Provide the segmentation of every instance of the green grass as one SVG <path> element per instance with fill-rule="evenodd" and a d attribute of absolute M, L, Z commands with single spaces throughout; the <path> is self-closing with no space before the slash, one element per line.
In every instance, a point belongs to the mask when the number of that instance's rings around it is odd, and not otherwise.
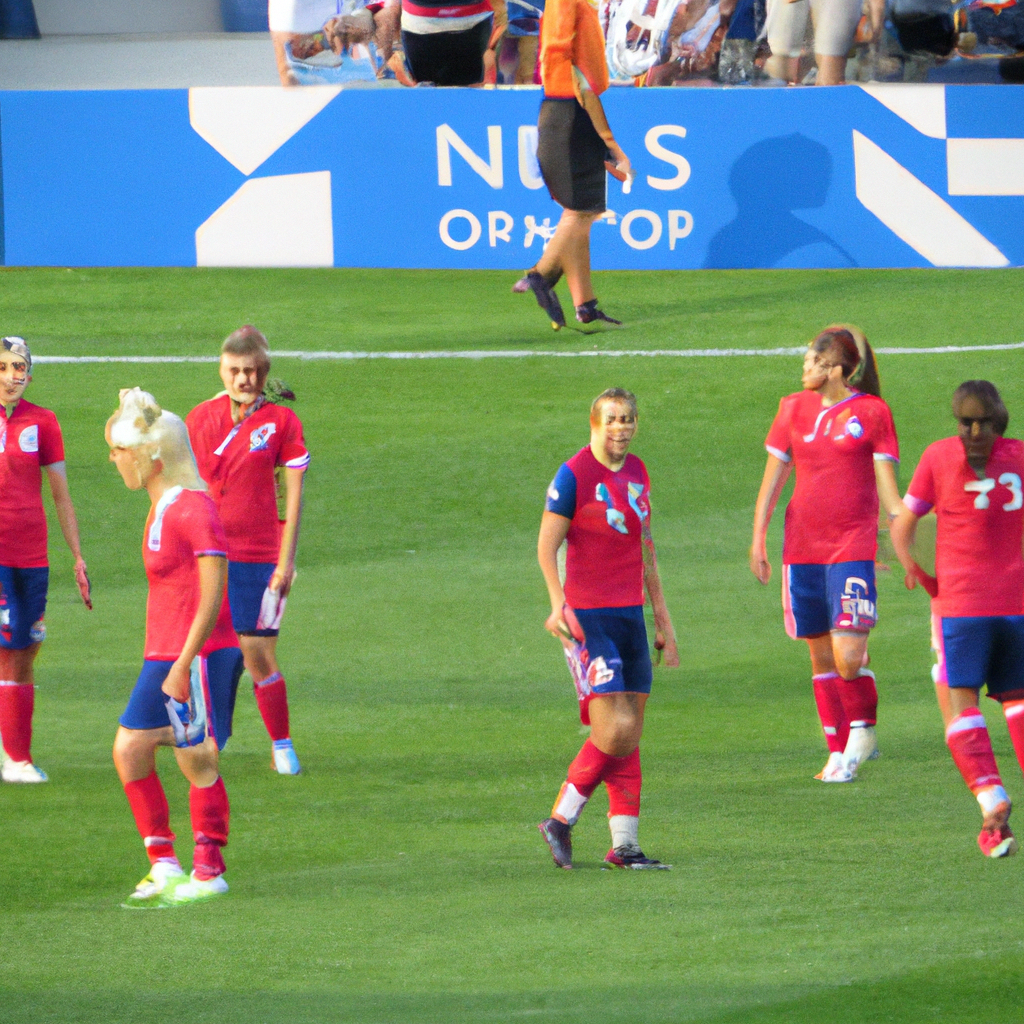
<path fill-rule="evenodd" d="M 101 430 L 121 387 L 139 383 L 180 413 L 219 388 L 213 366 L 40 365 L 28 397 L 59 412 L 95 595 L 94 613 L 77 604 L 66 550 L 54 545 L 48 640 L 39 661 L 35 756 L 53 780 L 46 787 L 0 787 L 0 1023 L 186 1020 L 226 1024 L 405 1024 L 490 1021 L 783 1023 L 963 1022 L 1014 1017 L 1024 959 L 1022 864 L 983 861 L 974 842 L 980 816 L 948 757 L 931 691 L 926 600 L 889 573 L 880 580 L 881 623 L 871 644 L 881 695 L 881 757 L 853 786 L 819 786 L 811 778 L 825 760 L 802 647 L 784 637 L 776 584 L 760 589 L 745 566 L 752 506 L 763 465 L 763 437 L 780 395 L 797 387 L 799 359 L 592 359 L 277 362 L 274 369 L 294 387 L 313 456 L 297 581 L 280 647 L 304 775 L 282 779 L 269 770 L 269 743 L 244 685 L 223 769 L 233 807 L 228 898 L 211 905 L 144 915 L 118 909 L 146 865 L 108 750 L 141 658 L 145 592 L 139 551 L 146 496 L 126 492 L 107 458 Z M 208 353 L 241 320 L 254 320 L 284 349 L 686 348 L 797 345 L 827 321 L 853 319 L 880 346 L 1018 342 L 1022 272 L 601 274 L 598 294 L 633 326 L 610 337 L 553 336 L 530 299 L 509 297 L 507 275 L 415 272 L 2 271 L 0 279 L 3 333 L 24 333 L 41 354 Z M 652 471 L 655 540 L 683 654 L 680 670 L 658 669 L 645 738 L 643 847 L 675 870 L 650 874 L 600 871 L 608 839 L 600 793 L 576 829 L 577 870 L 556 872 L 536 831 L 582 738 L 559 646 L 542 631 L 546 599 L 533 554 L 541 499 L 556 466 L 586 442 L 588 400 L 612 383 L 638 392 L 642 424 L 634 448 Z M 1024 412 L 1019 352 L 884 357 L 881 370 L 904 450 L 904 483 L 926 443 L 951 431 L 950 392 L 965 377 L 993 378 L 1014 417 Z M 183 860 L 189 852 L 186 786 L 168 756 L 161 763 Z M 1010 793 L 1024 792 L 1000 713 L 985 708 Z"/>

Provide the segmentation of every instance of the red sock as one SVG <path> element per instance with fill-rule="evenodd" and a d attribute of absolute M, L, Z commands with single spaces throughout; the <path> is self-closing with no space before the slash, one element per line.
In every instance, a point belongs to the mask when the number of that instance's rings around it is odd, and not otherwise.
<path fill-rule="evenodd" d="M 190 789 L 190 807 L 192 827 L 196 844 L 194 853 L 193 870 L 199 880 L 207 880 L 221 874 L 226 870 L 220 848 L 227 846 L 230 814 L 228 798 L 222 778 L 218 777 L 213 785 L 203 788 L 192 785 Z"/>
<path fill-rule="evenodd" d="M 639 816 L 642 777 L 639 746 L 632 753 L 624 757 L 610 759 L 612 763 L 605 774 L 604 779 L 609 798 L 609 817 L 617 815 Z"/>
<path fill-rule="evenodd" d="M 31 761 L 32 720 L 34 705 L 34 686 L 30 684 L 20 684 L 7 681 L 0 683 L 0 730 L 4 751 L 11 760 L 20 762 Z"/>
<path fill-rule="evenodd" d="M 567 774 L 567 780 L 562 786 L 552 811 L 552 816 L 571 825 L 575 824 L 587 801 L 604 777 L 613 762 L 617 760 L 603 753 L 588 739 L 570 765 Z"/>
<path fill-rule="evenodd" d="M 1019 764 L 1024 772 L 1024 700 L 1015 700 L 1003 704 L 1003 708 L 1009 733 Z"/>
<path fill-rule="evenodd" d="M 254 689 L 257 704 L 270 738 L 274 741 L 288 739 L 290 735 L 289 722 L 289 713 L 285 680 L 280 673 L 274 673 L 266 679 L 255 684 Z"/>
<path fill-rule="evenodd" d="M 127 798 L 151 863 L 163 860 L 176 860 L 173 845 L 175 837 L 169 826 L 169 809 L 164 789 L 154 769 L 149 776 L 143 779 L 126 783 L 124 787 Z"/>
<path fill-rule="evenodd" d="M 849 734 L 849 720 L 846 716 L 837 683 L 839 676 L 835 671 L 812 676 L 814 695 L 819 716 L 829 751 L 842 753 L 845 749 Z"/>
<path fill-rule="evenodd" d="M 1002 785 L 985 720 L 977 706 L 966 710 L 952 720 L 946 730 L 946 740 L 955 763 L 971 791 L 976 794 L 981 790 L 993 786 Z"/>
<path fill-rule="evenodd" d="M 878 699 L 874 673 L 862 667 L 858 676 L 849 681 L 837 676 L 837 689 L 841 699 L 846 717 L 851 727 L 862 726 L 872 726 L 876 725 Z"/>

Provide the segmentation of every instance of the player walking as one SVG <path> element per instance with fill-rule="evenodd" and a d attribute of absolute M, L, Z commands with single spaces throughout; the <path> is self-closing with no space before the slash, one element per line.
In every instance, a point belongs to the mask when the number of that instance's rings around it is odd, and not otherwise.
<path fill-rule="evenodd" d="M 766 585 L 772 574 L 765 547 L 770 518 L 791 470 L 796 467 L 795 490 L 786 510 L 783 555 L 783 610 L 788 635 L 807 640 L 812 665 L 814 696 L 830 753 L 819 779 L 825 782 L 852 782 L 862 761 L 877 756 L 876 735 L 877 694 L 874 674 L 866 668 L 868 634 L 877 622 L 874 559 L 876 554 L 879 500 L 892 520 L 901 508 L 895 472 L 899 452 L 891 411 L 881 397 L 874 353 L 858 330 L 838 325 L 826 329 L 809 344 L 802 375 L 803 391 L 784 397 L 766 440 L 767 463 L 755 510 L 750 568 L 759 581 Z"/>
<path fill-rule="evenodd" d="M 1000 778 L 986 724 L 978 706 L 980 687 L 987 684 L 988 695 L 1001 703 L 1018 760 L 1024 769 L 1024 538 L 1024 442 L 1003 438 L 1009 418 L 997 388 L 986 380 L 969 380 L 959 386 L 953 396 L 953 411 L 958 421 L 958 435 L 935 442 L 924 451 L 892 529 L 893 544 L 905 570 L 909 589 L 920 581 L 933 598 L 933 631 L 939 657 L 940 681 L 948 682 L 949 719 L 946 723 L 946 740 L 956 765 L 981 807 L 984 823 L 977 841 L 984 855 L 996 858 L 1016 853 L 1017 843 L 1008 825 L 1011 803 Z M 918 519 L 934 508 L 937 518 L 935 578 L 927 575 L 911 552 Z"/>
<path fill-rule="evenodd" d="M 564 208 L 556 230 L 537 264 L 513 288 L 514 293 L 532 290 L 556 330 L 565 325 L 564 313 L 554 287 L 564 272 L 579 322 L 586 324 L 598 321 L 621 324 L 598 309 L 590 274 L 590 233 L 593 222 L 606 210 L 606 169 L 620 181 L 629 182 L 635 176 L 629 160 L 613 136 L 599 97 L 609 86 L 604 39 L 596 11 L 587 0 L 547 0 L 540 26 L 540 64 L 543 94 L 538 123 L 538 159 L 543 179 L 553 199 Z"/>
<path fill-rule="evenodd" d="M 650 597 L 656 629 L 655 646 L 670 667 L 679 665 L 675 635 L 662 590 L 650 527 L 649 477 L 642 461 L 627 451 L 638 427 L 635 395 L 621 388 L 605 390 L 591 405 L 591 443 L 561 466 L 549 488 L 538 541 L 538 558 L 551 601 L 551 613 L 544 626 L 564 643 L 579 695 L 581 720 L 593 730 L 571 765 L 549 818 L 538 825 L 558 867 L 572 868 L 571 830 L 593 792 L 603 780 L 608 791 L 612 848 L 604 859 L 612 866 L 636 869 L 668 867 L 644 856 L 637 841 L 642 777 L 639 748 L 646 702 L 652 686 L 652 668 L 643 613 L 644 587 Z M 564 591 L 557 566 L 557 550 L 568 541 Z"/>
<path fill-rule="evenodd" d="M 143 560 L 149 585 L 144 663 L 120 722 L 113 749 L 114 761 L 150 861 L 150 871 L 123 905 L 137 909 L 202 900 L 228 892 L 222 849 L 228 842 L 229 803 L 218 765 L 218 728 L 229 729 L 231 695 L 240 671 L 237 654 L 223 643 L 218 651 L 215 630 L 227 575 L 226 542 L 214 506 L 196 470 L 183 420 L 158 406 L 153 396 L 134 388 L 121 391 L 119 408 L 107 423 L 105 433 L 112 459 L 129 490 L 146 489 L 152 502 L 143 537 Z M 190 783 L 190 810 L 195 842 L 192 876 L 186 879 L 175 855 L 167 799 L 156 770 L 155 755 L 158 746 L 173 746 L 179 767 Z"/>
<path fill-rule="evenodd" d="M 271 403 L 264 395 L 270 364 L 268 341 L 255 327 L 247 325 L 232 333 L 223 344 L 219 371 L 226 391 L 192 410 L 185 419 L 200 472 L 216 505 L 228 540 L 228 593 L 233 627 L 239 636 L 246 667 L 253 679 L 257 704 L 272 742 L 274 767 L 281 774 L 299 774 L 300 765 L 291 740 L 286 684 L 276 660 L 276 646 L 285 604 L 293 582 L 301 513 L 304 474 L 310 460 L 299 419 L 290 409 Z M 283 467 L 286 507 L 283 525 L 278 519 L 276 471 Z"/>
<path fill-rule="evenodd" d="M 75 560 L 74 575 L 84 604 L 91 609 L 90 585 L 81 551 L 76 515 L 69 492 L 61 431 L 55 413 L 24 400 L 23 395 L 31 379 L 32 357 L 28 346 L 21 337 L 0 338 L 0 405 L 4 414 L 0 422 L 0 733 L 3 749 L 0 777 L 10 783 L 46 783 L 47 775 L 32 762 L 31 744 L 34 703 L 34 661 L 46 634 L 44 618 L 48 587 L 47 524 L 41 496 L 42 470 L 46 472 L 62 534 Z"/>

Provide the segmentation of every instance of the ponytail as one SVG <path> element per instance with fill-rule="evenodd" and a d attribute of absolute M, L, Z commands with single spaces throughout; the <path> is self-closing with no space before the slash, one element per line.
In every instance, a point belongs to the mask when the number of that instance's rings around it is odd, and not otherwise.
<path fill-rule="evenodd" d="M 811 343 L 812 350 L 819 354 L 829 353 L 842 368 L 844 383 L 860 391 L 880 398 L 880 382 L 876 357 L 863 332 L 857 327 L 847 324 L 834 324 L 822 331 Z"/>

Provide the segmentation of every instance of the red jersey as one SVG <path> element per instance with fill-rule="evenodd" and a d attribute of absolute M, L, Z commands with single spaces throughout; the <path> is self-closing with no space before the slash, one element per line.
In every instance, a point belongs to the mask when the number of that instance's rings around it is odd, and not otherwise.
<path fill-rule="evenodd" d="M 637 606 L 644 603 L 643 580 L 642 534 L 650 530 L 649 478 L 643 462 L 634 455 L 628 455 L 622 468 L 615 473 L 597 461 L 588 445 L 560 467 L 547 493 L 546 509 L 571 520 L 567 540 L 565 595 L 570 607 L 584 609 Z"/>
<path fill-rule="evenodd" d="M 232 421 L 230 397 L 222 395 L 198 405 L 187 415 L 186 422 L 199 471 L 217 507 L 228 541 L 228 558 L 240 562 L 277 563 L 280 551 L 281 526 L 277 512 L 275 467 L 305 468 L 311 460 L 303 440 L 301 422 L 290 409 L 258 399 L 252 410 L 237 425 Z"/>
<path fill-rule="evenodd" d="M 873 461 L 878 459 L 899 462 L 898 444 L 891 412 L 883 399 L 859 392 L 829 407 L 823 406 L 820 395 L 811 391 L 802 391 L 783 398 L 765 443 L 769 453 L 786 462 L 793 461 L 796 473 L 795 488 L 785 514 L 783 562 L 787 564 L 832 564 L 849 561 L 874 560 L 877 549 L 878 495 Z"/>
<path fill-rule="evenodd" d="M 1024 614 L 1024 556 L 1021 543 L 1024 536 L 1024 441 L 997 438 L 982 479 L 968 463 L 961 439 L 950 437 L 931 444 L 923 453 L 903 502 L 919 517 L 935 507 L 937 519 L 936 549 L 937 611 L 943 616 L 1002 616 Z"/>
<path fill-rule="evenodd" d="M 218 617 L 211 635 L 200 652 L 204 657 L 215 651 L 227 648 L 240 647 L 237 635 L 234 630 L 226 586 L 225 588 Z"/>
<path fill-rule="evenodd" d="M 4 408 L 0 405 L 0 565 L 16 568 L 47 567 L 47 524 L 41 496 L 42 467 L 64 461 L 65 456 L 61 431 L 55 413 L 21 399 L 8 420 Z"/>
<path fill-rule="evenodd" d="M 175 660 L 181 653 L 197 610 L 200 596 L 198 556 L 226 556 L 226 540 L 213 502 L 206 493 L 174 486 L 167 490 L 151 510 L 146 522 L 143 540 L 143 560 L 149 585 L 145 652 L 144 659 Z"/>

